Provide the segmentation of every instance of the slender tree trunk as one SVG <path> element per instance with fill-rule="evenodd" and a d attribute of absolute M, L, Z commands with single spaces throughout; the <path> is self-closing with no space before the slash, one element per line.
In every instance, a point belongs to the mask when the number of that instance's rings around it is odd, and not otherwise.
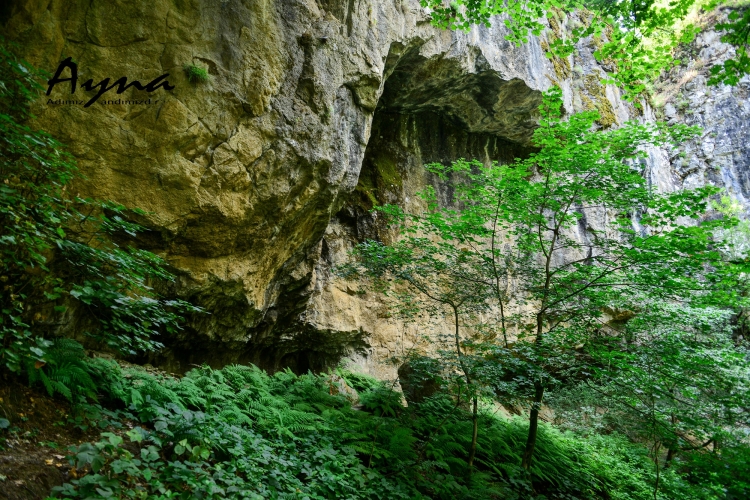
<path fill-rule="evenodd" d="M 500 307 L 501 321 L 501 328 L 503 336 L 505 347 L 507 350 L 508 346 L 507 331 L 506 327 L 504 307 L 502 298 L 498 297 Z"/>
<path fill-rule="evenodd" d="M 659 453 L 661 445 L 658 441 L 655 447 L 654 455 L 655 471 L 656 475 L 655 480 L 655 484 L 653 494 L 654 500 L 657 500 L 660 477 Z"/>
<path fill-rule="evenodd" d="M 500 291 L 500 280 L 495 258 L 495 244 L 497 228 L 497 220 L 498 220 L 501 198 L 499 198 L 493 223 L 493 228 L 491 242 L 491 256 L 494 278 L 495 276 L 495 290 L 500 309 L 501 323 L 501 327 L 505 348 L 508 349 L 508 343 L 504 307 L 503 301 L 504 296 Z M 506 280 L 507 276 L 507 269 L 506 272 Z M 508 287 L 506 284 L 506 291 Z"/>
<path fill-rule="evenodd" d="M 522 458 L 521 467 L 526 470 L 529 470 L 532 461 L 538 430 L 538 419 L 544 395 L 544 386 L 540 380 L 535 383 L 535 392 L 529 416 L 529 427 L 526 445 Z M 545 317 L 544 312 L 540 312 L 537 316 L 537 329 L 535 343 L 537 345 L 541 342 Z M 547 272 L 547 277 L 545 285 L 545 290 L 549 289 L 549 272 Z M 547 266 L 549 266 L 550 259 L 548 255 Z M 545 301 L 547 292 L 545 291 Z M 542 304 L 544 306 L 544 299 Z"/>
<path fill-rule="evenodd" d="M 473 413 L 472 417 L 473 423 L 473 428 L 472 439 L 469 456 L 468 463 L 469 471 L 469 475 L 471 475 L 473 469 L 473 465 L 476 453 L 477 446 L 478 430 L 478 399 L 476 395 L 474 395 L 473 402 Z"/>
<path fill-rule="evenodd" d="M 530 468 L 536 442 L 538 427 L 538 421 L 539 413 L 543 399 L 544 391 L 544 386 L 538 381 L 535 385 L 535 394 L 529 418 L 529 428 L 526 445 L 522 459 L 521 467 L 527 470 Z"/>
<path fill-rule="evenodd" d="M 478 398 L 476 394 L 473 395 L 473 406 L 472 419 L 473 423 L 472 440 L 470 446 L 468 461 L 469 475 L 471 475 L 477 446 L 478 430 Z M 472 381 L 468 369 L 465 365 L 460 345 L 459 317 L 458 312 L 458 307 L 451 304 L 454 313 L 455 329 L 455 342 L 459 363 L 466 379 L 468 389 L 472 391 Z"/>
<path fill-rule="evenodd" d="M 676 454 L 677 450 L 671 447 L 668 447 L 665 462 L 665 464 L 664 469 L 668 468 L 672 460 Z"/>
<path fill-rule="evenodd" d="M 676 446 L 676 442 L 671 445 L 667 445 L 667 453 L 664 468 L 668 468 L 673 458 L 677 451 Z M 676 425 L 677 420 L 675 415 L 671 414 L 670 418 L 672 426 Z M 674 387 L 670 388 L 670 393 L 674 394 Z"/>

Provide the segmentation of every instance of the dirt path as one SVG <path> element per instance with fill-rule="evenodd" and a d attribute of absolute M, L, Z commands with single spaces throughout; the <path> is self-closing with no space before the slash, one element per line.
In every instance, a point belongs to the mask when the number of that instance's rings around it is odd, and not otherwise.
<path fill-rule="evenodd" d="M 32 389 L 15 381 L 0 380 L 0 419 L 10 420 L 10 428 L 0 430 L 0 500 L 26 500 L 46 498 L 53 487 L 75 477 L 76 472 L 66 458 L 68 446 L 91 440 L 97 436 L 100 430 L 80 430 L 68 421 L 72 409 L 66 401 L 51 397 L 37 388 Z"/>

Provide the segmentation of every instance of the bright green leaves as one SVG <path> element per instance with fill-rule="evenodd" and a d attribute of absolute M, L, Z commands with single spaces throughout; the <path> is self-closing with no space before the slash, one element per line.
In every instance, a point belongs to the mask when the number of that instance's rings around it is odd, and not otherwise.
<path fill-rule="evenodd" d="M 458 0 L 447 3 L 441 0 L 420 0 L 421 5 L 430 9 L 434 24 L 443 28 L 452 29 L 468 30 L 473 25 L 480 25 L 489 26 L 491 16 L 507 14 L 508 18 L 503 21 L 510 31 L 509 40 L 516 43 L 526 43 L 530 34 L 539 35 L 546 26 L 540 21 L 551 8 L 560 7 L 561 3 L 556 0 L 549 0 L 542 2 L 532 2 L 525 0 Z"/>
<path fill-rule="evenodd" d="M 731 227 L 738 221 L 730 217 L 705 221 L 709 198 L 718 192 L 712 187 L 661 194 L 649 189 L 641 165 L 648 147 L 671 145 L 696 134 L 696 128 L 630 122 L 613 131 L 596 128 L 597 112 L 584 112 L 561 119 L 561 90 L 554 88 L 544 94 L 539 128 L 533 134 L 537 151 L 508 165 L 459 160 L 450 165 L 428 164 L 428 170 L 453 187 L 451 200 L 439 200 L 434 188 L 421 193 L 428 210 L 414 215 L 392 206 L 378 207 L 402 235 L 389 245 L 368 240 L 357 247 L 358 261 L 350 267 L 398 301 L 410 294 L 410 312 L 420 303 L 421 312 L 456 325 L 454 356 L 443 355 L 447 373 L 461 369 L 475 392 L 478 386 L 490 387 L 507 399 L 539 403 L 540 388 L 547 390 L 567 380 L 596 372 L 605 363 L 586 350 L 614 333 L 606 329 L 605 311 L 622 310 L 636 315 L 648 305 L 670 303 L 704 307 L 711 304 L 723 307 L 739 305 L 737 270 L 724 261 L 714 231 Z M 611 350 L 610 368 L 620 362 L 634 366 L 635 360 L 619 348 Z M 458 325 L 473 336 L 471 341 L 459 335 Z M 669 325 L 670 318 L 665 314 L 660 319 Z"/>
<path fill-rule="evenodd" d="M 587 384 L 608 400 L 610 426 L 637 438 L 665 444 L 674 454 L 711 445 L 719 439 L 724 445 L 735 446 L 741 442 L 742 434 L 736 426 L 748 421 L 749 415 L 744 403 L 750 395 L 750 374 L 745 361 L 746 353 L 738 349 L 733 342 L 728 310 L 661 303 L 643 300 L 634 318 L 621 326 L 617 336 L 603 337 L 590 345 L 588 351 L 594 361 L 594 376 Z"/>
<path fill-rule="evenodd" d="M 72 339 L 58 338 L 48 343 L 43 350 L 33 347 L 29 349 L 36 358 L 33 363 L 29 359 L 26 364 L 30 385 L 40 381 L 50 396 L 59 393 L 72 402 L 77 403 L 82 396 L 96 399 L 96 392 L 97 388 L 92 378 L 90 369 L 86 361 L 85 352 L 82 345 Z"/>
<path fill-rule="evenodd" d="M 728 22 L 716 25 L 716 29 L 726 33 L 721 37 L 721 41 L 734 46 L 736 53 L 734 58 L 728 59 L 721 64 L 711 67 L 711 76 L 708 81 L 709 86 L 721 83 L 728 85 L 736 85 L 744 75 L 750 74 L 750 55 L 747 51 L 750 47 L 750 8 L 745 7 L 744 9 L 731 12 L 728 17 Z"/>
<path fill-rule="evenodd" d="M 407 470 L 414 465 L 415 433 L 396 419 L 377 414 L 384 408 L 392 408 L 387 414 L 405 410 L 400 403 L 400 394 L 367 377 L 356 376 L 361 397 L 367 401 L 380 400 L 370 409 L 355 412 L 345 397 L 331 394 L 332 380 L 325 375 L 296 375 L 287 370 L 270 375 L 253 366 L 230 366 L 218 371 L 205 367 L 191 371 L 180 379 L 155 374 L 133 367 L 124 370 L 113 362 L 99 358 L 92 361 L 93 371 L 98 373 L 102 390 L 108 398 L 134 413 L 118 412 L 130 425 L 139 418 L 145 425 L 125 432 L 103 433 L 98 442 L 72 447 L 70 458 L 79 470 L 79 476 L 64 486 L 55 488 L 56 496 L 76 498 L 254 498 L 420 498 L 411 479 L 419 477 L 416 471 Z M 124 436 L 132 442 L 128 445 L 123 444 Z M 433 480 L 422 476 L 419 481 Z"/>
<path fill-rule="evenodd" d="M 102 428 L 112 425 L 116 430 L 102 433 L 95 442 L 69 447 L 69 462 L 77 467 L 77 477 L 54 489 L 53 496 L 68 498 L 240 498 L 382 499 L 531 498 L 534 491 L 544 491 L 547 497 L 572 498 L 617 497 L 647 500 L 653 498 L 654 473 L 645 448 L 610 430 L 604 435 L 562 433 L 550 425 L 540 425 L 535 461 L 527 475 L 518 465 L 528 425 L 519 418 L 504 419 L 490 403 L 481 406 L 476 470 L 469 479 L 465 459 L 472 435 L 471 412 L 444 393 L 447 380 L 441 366 L 427 358 L 411 358 L 413 381 L 432 380 L 436 392 L 401 406 L 401 393 L 370 377 L 337 370 L 337 374 L 297 375 L 285 370 L 271 375 L 253 366 L 232 365 L 217 371 L 204 366 L 177 378 L 130 365 L 125 368 L 102 358 L 87 359 L 107 402 L 125 410 L 110 411 L 84 404 L 88 418 Z M 723 441 L 721 453 L 698 453 L 708 461 L 699 466 L 700 478 L 683 472 L 684 462 L 661 472 L 659 498 L 702 500 L 723 498 L 722 481 L 729 476 L 740 480 L 747 454 L 735 447 L 730 462 Z M 332 392 L 343 380 L 358 391 L 362 407 L 352 407 L 350 400 Z M 710 312 L 699 321 L 701 329 L 718 317 Z M 601 413 L 603 398 L 598 393 L 591 406 Z M 307 424 L 293 429 L 292 411 Z M 0 437 L 10 424 L 0 419 Z M 672 353 L 666 344 L 657 351 Z M 135 405 L 133 391 L 142 394 Z"/>

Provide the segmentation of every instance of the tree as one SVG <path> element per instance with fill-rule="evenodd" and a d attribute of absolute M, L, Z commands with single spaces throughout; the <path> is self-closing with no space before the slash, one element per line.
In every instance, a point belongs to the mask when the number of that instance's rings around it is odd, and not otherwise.
<path fill-rule="evenodd" d="M 380 208 L 404 235 L 393 244 L 367 241 L 358 246 L 358 272 L 391 290 L 405 288 L 453 311 L 458 359 L 473 360 L 465 366 L 468 384 L 493 384 L 498 391 L 526 400 L 530 406 L 528 435 L 521 466 L 529 469 L 535 448 L 539 414 L 547 389 L 586 374 L 593 362 L 587 349 L 609 334 L 603 326 L 605 310 L 638 311 L 644 302 L 707 302 L 709 295 L 733 294 L 720 253 L 712 244 L 712 231 L 736 223 L 730 218 L 701 222 L 714 187 L 663 194 L 651 192 L 638 167 L 648 145 L 668 145 L 694 135 L 695 129 L 683 126 L 645 125 L 631 122 L 616 130 L 595 130 L 596 112 L 578 113 L 563 121 L 561 91 L 555 87 L 544 95 L 541 122 L 533 137 L 539 151 L 508 166 L 460 160 L 449 166 L 435 164 L 427 167 L 441 179 L 451 178 L 456 190 L 450 207 L 441 206 L 433 188 L 421 194 L 429 209 L 413 216 L 392 205 Z M 500 319 L 495 323 L 472 323 L 471 311 L 495 311 Z M 461 336 L 458 326 L 461 318 L 473 337 Z M 595 217 L 600 225 L 588 221 Z"/>
<path fill-rule="evenodd" d="M 47 362 L 47 350 L 56 325 L 62 324 L 68 306 L 73 305 L 79 312 L 92 337 L 110 348 L 128 354 L 162 347 L 155 338 L 159 333 L 176 331 L 182 314 L 200 310 L 184 301 L 161 298 L 152 286 L 175 279 L 165 262 L 153 253 L 132 246 L 132 239 L 143 227 L 128 221 L 128 217 L 145 214 L 111 202 L 69 196 L 68 185 L 80 175 L 71 156 L 60 143 L 44 132 L 31 128 L 29 105 L 42 89 L 37 82 L 43 75 L 0 44 L 0 288 L 0 360 L 11 372 L 18 372 L 24 364 L 38 369 Z"/>
<path fill-rule="evenodd" d="M 614 414 L 618 422 L 617 429 L 638 440 L 652 443 L 652 453 L 656 471 L 655 495 L 659 487 L 660 449 L 666 449 L 665 465 L 669 466 L 678 453 L 710 448 L 716 451 L 720 444 L 738 444 L 742 438 L 737 426 L 747 426 L 750 421 L 750 410 L 746 403 L 749 393 L 750 372 L 745 365 L 746 352 L 736 348 L 729 323 L 730 311 L 712 308 L 696 308 L 683 305 L 643 302 L 638 314 L 625 324 L 617 335 L 608 336 L 590 345 L 589 352 L 594 360 L 591 378 L 584 383 L 598 394 L 601 408 Z"/>

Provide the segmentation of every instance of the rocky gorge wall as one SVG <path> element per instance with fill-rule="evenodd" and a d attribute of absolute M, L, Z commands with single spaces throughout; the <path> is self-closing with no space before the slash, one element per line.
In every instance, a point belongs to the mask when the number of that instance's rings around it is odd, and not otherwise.
<path fill-rule="evenodd" d="M 132 88 L 116 98 L 155 100 L 152 105 L 54 105 L 41 98 L 34 107 L 37 125 L 69 145 L 87 179 L 74 186 L 82 196 L 95 196 L 149 211 L 141 222 L 149 229 L 139 244 L 165 257 L 179 277 L 166 293 L 188 299 L 211 313 L 190 317 L 187 327 L 154 362 L 178 372 L 198 363 L 253 362 L 269 369 L 319 370 L 346 357 L 360 369 L 382 378 L 393 378 L 397 368 L 389 359 L 418 343 L 420 335 L 445 329 L 445 322 L 406 325 L 392 318 L 382 301 L 331 273 L 356 242 L 368 237 L 390 237 L 370 210 L 374 203 L 401 203 L 411 210 L 421 209 L 416 193 L 429 183 L 446 196 L 451 188 L 428 175 L 422 165 L 434 161 L 448 162 L 461 157 L 505 161 L 528 154 L 541 92 L 554 83 L 563 87 L 568 111 L 599 109 L 603 126 L 617 125 L 635 114 L 612 87 L 599 84 L 601 69 L 592 56 L 596 41 L 581 42 L 578 54 L 565 60 L 545 58 L 542 47 L 566 25 L 562 19 L 550 19 L 551 32 L 518 48 L 504 40 L 502 22 L 459 34 L 434 28 L 416 0 L 154 0 L 150 2 L 102 0 L 13 0 L 0 11 L 2 35 L 19 43 L 26 60 L 51 72 L 69 55 L 79 66 L 79 80 L 123 77 L 147 81 L 167 72 L 175 90 L 146 93 Z M 666 85 L 663 110 L 646 110 L 646 120 L 661 112 L 669 118 L 703 124 L 708 135 L 681 153 L 654 150 L 649 161 L 649 179 L 663 190 L 717 181 L 743 200 L 750 196 L 747 83 L 706 93 L 700 70 L 685 68 L 671 77 L 677 83 L 693 70 L 681 97 Z M 205 83 L 189 83 L 184 66 L 204 67 L 211 78 Z M 717 40 L 705 38 L 701 58 L 710 59 Z M 57 85 L 50 98 L 70 99 L 69 86 Z"/>

